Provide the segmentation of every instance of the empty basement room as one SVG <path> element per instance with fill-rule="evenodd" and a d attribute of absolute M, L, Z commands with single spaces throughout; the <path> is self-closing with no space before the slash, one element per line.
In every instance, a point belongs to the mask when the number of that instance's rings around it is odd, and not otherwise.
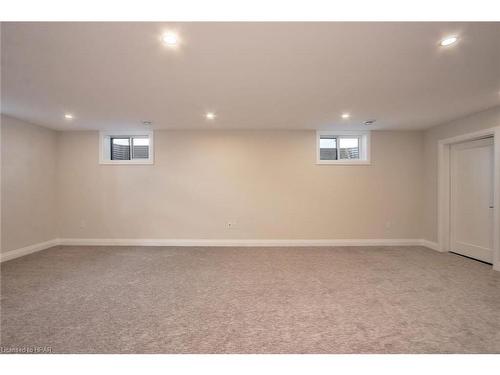
<path fill-rule="evenodd" d="M 2 22 L 1 29 L 1 342 L 2 354 L 154 354 L 500 354 L 500 22 L 145 22 Z"/>

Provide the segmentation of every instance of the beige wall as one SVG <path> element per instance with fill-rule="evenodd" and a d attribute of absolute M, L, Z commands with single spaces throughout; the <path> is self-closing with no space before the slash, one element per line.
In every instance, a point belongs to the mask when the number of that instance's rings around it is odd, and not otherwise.
<path fill-rule="evenodd" d="M 436 242 L 438 239 L 437 227 L 438 213 L 437 204 L 438 190 L 438 173 L 437 169 L 438 163 L 438 140 L 444 139 L 484 129 L 500 126 L 500 106 L 478 113 L 444 124 L 428 129 L 424 134 L 425 173 L 424 198 L 425 205 L 423 225 L 423 237 L 428 240 Z"/>
<path fill-rule="evenodd" d="M 424 238 L 431 241 L 437 241 L 437 142 L 441 139 L 500 125 L 500 106 L 420 132 L 372 132 L 372 166 L 342 166 L 316 165 L 314 131 L 155 131 L 156 160 L 154 166 L 98 165 L 98 132 L 56 132 L 2 115 L 2 208 L 2 252 L 61 237 L 67 238 L 286 239 L 401 238 Z M 227 221 L 237 223 L 234 229 L 225 229 Z"/>
<path fill-rule="evenodd" d="M 59 138 L 59 188 L 60 238 L 238 239 L 309 239 L 420 238 L 422 213 L 423 137 L 422 132 L 372 132 L 372 166 L 315 165 L 315 131 L 168 131 L 155 131 L 155 165 L 98 165 L 98 132 L 63 132 Z M 237 223 L 234 229 L 224 228 L 228 220 Z"/>
<path fill-rule="evenodd" d="M 2 115 L 1 120 L 2 131 L 1 146 L 1 214 L 2 218 L 1 223 L 2 234 L 1 251 L 4 252 L 16 249 L 57 238 L 56 185 L 56 150 L 57 132 L 39 126 L 33 125 Z"/>
<path fill-rule="evenodd" d="M 57 132 L 2 116 L 2 252 L 57 238 L 232 239 L 325 239 L 420 238 L 422 213 L 423 134 L 419 132 L 372 132 L 372 166 L 315 165 L 315 132 L 309 131 L 155 131 L 155 165 L 98 165 L 98 132 Z M 235 222 L 235 229 L 225 229 L 226 222 Z"/>

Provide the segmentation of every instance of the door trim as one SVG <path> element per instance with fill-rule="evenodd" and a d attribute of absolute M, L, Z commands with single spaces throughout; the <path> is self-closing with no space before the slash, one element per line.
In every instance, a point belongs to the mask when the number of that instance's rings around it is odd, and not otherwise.
<path fill-rule="evenodd" d="M 500 272 L 500 126 L 492 128 L 444 139 L 438 141 L 438 237 L 439 251 L 446 252 L 450 252 L 450 180 L 451 176 L 450 159 L 450 146 L 454 144 L 483 138 L 493 136 L 494 148 L 493 174 L 494 193 L 493 200 L 494 204 L 493 221 L 493 269 Z"/>

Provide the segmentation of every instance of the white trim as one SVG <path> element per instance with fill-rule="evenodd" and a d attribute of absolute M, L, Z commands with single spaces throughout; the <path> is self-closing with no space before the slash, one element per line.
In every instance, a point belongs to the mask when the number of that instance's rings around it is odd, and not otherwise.
<path fill-rule="evenodd" d="M 316 164 L 321 165 L 371 165 L 371 134 L 370 130 L 360 131 L 340 131 L 316 130 Z M 322 135 L 343 136 L 355 136 L 360 138 L 359 150 L 360 152 L 360 159 L 348 160 L 320 160 L 320 138 Z"/>
<path fill-rule="evenodd" d="M 436 251 L 440 251 L 439 244 L 436 242 L 430 241 L 425 239 L 421 239 L 420 241 L 420 245 Z"/>
<path fill-rule="evenodd" d="M 438 142 L 438 236 L 439 250 L 445 252 L 450 251 L 450 148 L 452 144 L 478 139 L 489 136 L 494 136 L 494 198 L 493 251 L 493 269 L 500 271 L 500 127 L 496 127 L 440 140 Z"/>
<path fill-rule="evenodd" d="M 154 164 L 153 160 L 140 160 L 136 159 L 138 160 L 111 160 L 113 161 L 104 160 L 100 161 L 99 164 L 104 165 L 150 165 Z"/>
<path fill-rule="evenodd" d="M 150 130 L 143 131 L 99 131 L 99 164 L 106 165 L 149 165 L 154 164 L 154 132 Z M 113 160 L 107 159 L 109 158 L 104 156 L 109 153 L 109 148 L 106 142 L 103 142 L 104 139 L 112 136 L 147 136 L 149 139 L 149 158 L 143 160 L 139 159 L 133 160 Z"/>
<path fill-rule="evenodd" d="M 500 272 L 500 126 L 495 128 L 494 141 L 494 189 L 493 206 L 494 204 L 493 221 L 494 235 L 493 242 L 493 269 Z"/>
<path fill-rule="evenodd" d="M 36 252 L 47 249 L 51 247 L 59 245 L 60 243 L 59 239 L 54 239 L 48 241 L 31 245 L 21 248 L 5 252 L 0 254 L 0 262 L 2 262 L 17 258 L 23 256 Z"/>
<path fill-rule="evenodd" d="M 438 250 L 437 243 L 421 239 L 324 239 L 320 240 L 300 239 L 222 239 L 88 239 L 68 238 L 66 239 L 55 239 L 14 250 L 9 251 L 0 255 L 0 262 L 6 261 L 59 245 L 70 246 L 168 246 L 187 247 L 202 246 L 223 247 L 227 246 L 244 247 L 288 247 L 343 246 L 423 246 L 434 250 Z"/>
<path fill-rule="evenodd" d="M 317 160 L 316 163 L 318 165 L 371 165 L 371 162 L 366 160 Z"/>
<path fill-rule="evenodd" d="M 253 246 L 266 246 L 270 247 L 281 246 L 422 246 L 422 239 L 321 239 L 317 240 L 305 239 L 77 239 L 73 238 L 71 239 L 61 239 L 59 244 L 71 246 L 101 246 L 105 245 L 112 246 L 214 246 L 218 247 L 225 246 L 240 246 L 244 247 Z"/>

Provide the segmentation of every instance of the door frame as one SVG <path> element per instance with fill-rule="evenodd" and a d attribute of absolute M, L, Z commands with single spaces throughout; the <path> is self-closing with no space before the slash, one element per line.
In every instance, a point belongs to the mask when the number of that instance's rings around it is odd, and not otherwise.
<path fill-rule="evenodd" d="M 450 187 L 451 172 L 450 163 L 450 149 L 452 144 L 460 143 L 483 138 L 493 136 L 494 147 L 493 176 L 493 206 L 493 269 L 500 272 L 500 126 L 440 140 L 438 142 L 438 238 L 439 250 L 443 252 L 450 252 L 450 233 L 451 229 L 450 222 L 450 214 L 451 200 Z"/>

